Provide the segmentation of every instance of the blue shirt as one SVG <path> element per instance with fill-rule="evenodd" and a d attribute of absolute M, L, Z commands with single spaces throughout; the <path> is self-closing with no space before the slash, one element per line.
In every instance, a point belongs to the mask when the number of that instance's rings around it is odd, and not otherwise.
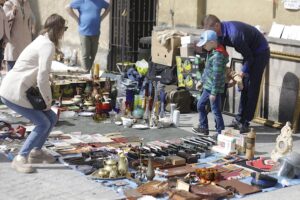
<path fill-rule="evenodd" d="M 103 0 L 74 0 L 70 3 L 70 7 L 73 9 L 77 9 L 79 13 L 79 32 L 81 35 L 88 36 L 93 36 L 100 35 L 101 13 L 102 9 L 106 9 L 109 7 L 109 3 Z"/>
<path fill-rule="evenodd" d="M 222 22 L 221 25 L 222 36 L 219 38 L 219 42 L 225 46 L 235 47 L 234 48 L 237 52 L 241 53 L 244 59 L 244 63 L 242 69 L 243 73 L 249 73 L 249 68 L 253 63 L 255 55 L 268 49 L 268 43 L 263 34 L 261 33 L 254 27 L 245 23 L 236 21 L 229 21 L 225 22 Z"/>

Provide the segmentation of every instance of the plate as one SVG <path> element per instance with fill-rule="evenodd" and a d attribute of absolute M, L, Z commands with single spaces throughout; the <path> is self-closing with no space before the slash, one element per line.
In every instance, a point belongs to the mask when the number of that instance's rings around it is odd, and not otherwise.
<path fill-rule="evenodd" d="M 149 129 L 149 126 L 141 124 L 136 124 L 132 126 L 132 128 L 137 129 L 143 130 L 148 129 Z"/>
<path fill-rule="evenodd" d="M 98 170 L 97 170 L 90 175 L 92 179 L 99 180 L 119 180 L 127 178 L 125 177 L 127 176 L 122 176 L 115 178 L 105 178 L 99 177 L 98 172 Z"/>
<path fill-rule="evenodd" d="M 95 114 L 92 112 L 82 112 L 78 113 L 79 116 L 83 116 L 88 117 L 92 116 Z"/>
<path fill-rule="evenodd" d="M 74 104 L 74 101 L 70 100 L 66 100 L 62 101 L 62 104 L 65 105 L 70 105 Z"/>

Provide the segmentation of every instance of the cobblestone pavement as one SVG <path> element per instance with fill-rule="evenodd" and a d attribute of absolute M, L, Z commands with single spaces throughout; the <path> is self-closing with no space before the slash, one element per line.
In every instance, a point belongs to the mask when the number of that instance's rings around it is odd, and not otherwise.
<path fill-rule="evenodd" d="M 31 174 L 23 174 L 16 172 L 10 167 L 11 163 L 1 154 L 0 163 L 0 199 L 3 200 L 84 200 L 115 199 L 120 199 L 119 195 L 115 193 L 115 192 L 104 187 L 100 184 L 88 179 L 84 176 L 68 168 L 61 164 L 41 165 L 36 165 L 38 172 Z"/>
<path fill-rule="evenodd" d="M 91 180 L 77 172 L 66 167 L 60 164 L 48 165 L 38 165 L 38 173 L 30 174 L 21 174 L 16 172 L 10 167 L 11 163 L 4 156 L 0 154 L 0 200 L 102 200 L 100 199 L 109 200 L 120 199 L 120 196 L 115 192 Z M 270 128 L 255 124 L 251 124 L 257 132 L 256 151 L 256 155 L 269 156 L 275 145 L 276 138 L 280 132 L 279 130 Z M 300 186 L 293 186 L 271 192 L 260 193 L 243 199 L 260 200 L 258 199 L 271 200 L 279 199 L 300 200 Z M 197 123 L 197 114 L 181 115 L 181 128 L 187 131 L 191 131 L 191 127 Z M 295 134 L 294 139 L 294 150 L 300 153 L 300 138 L 299 134 Z M 68 127 L 68 131 L 78 131 L 82 126 L 78 121 L 73 125 Z M 172 137 L 182 137 L 179 133 L 169 132 L 164 130 L 160 133 L 167 134 L 172 134 Z M 227 116 L 224 117 L 225 124 L 228 124 L 232 118 Z M 214 127 L 214 120 L 210 117 L 210 127 Z M 158 134 L 158 136 L 148 136 L 154 139 L 164 138 Z M 64 125 L 63 124 L 57 128 L 62 130 Z M 143 135 L 150 135 L 148 132 Z"/>

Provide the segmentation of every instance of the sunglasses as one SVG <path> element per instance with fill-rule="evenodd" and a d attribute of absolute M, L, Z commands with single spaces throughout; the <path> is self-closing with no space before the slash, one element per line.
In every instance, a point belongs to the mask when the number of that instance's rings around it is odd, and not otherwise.
<path fill-rule="evenodd" d="M 64 31 L 67 31 L 68 30 L 68 26 L 65 26 L 64 29 Z"/>

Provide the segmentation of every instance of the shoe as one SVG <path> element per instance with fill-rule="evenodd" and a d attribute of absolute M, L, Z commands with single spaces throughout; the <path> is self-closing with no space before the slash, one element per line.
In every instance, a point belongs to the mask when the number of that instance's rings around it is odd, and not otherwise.
<path fill-rule="evenodd" d="M 37 149 L 32 149 L 30 153 L 28 158 L 28 162 L 31 163 L 42 163 L 51 164 L 56 162 L 56 158 L 45 151 Z"/>
<path fill-rule="evenodd" d="M 212 136 L 210 137 L 214 140 L 217 141 L 218 135 L 220 134 L 217 133 Z"/>
<path fill-rule="evenodd" d="M 232 127 L 236 128 L 240 126 L 240 122 L 239 122 L 235 119 L 233 119 L 231 123 L 228 125 L 226 126 L 228 127 Z"/>
<path fill-rule="evenodd" d="M 237 130 L 239 130 L 241 134 L 250 132 L 250 129 L 248 125 L 242 124 L 244 125 L 240 124 L 237 128 Z"/>
<path fill-rule="evenodd" d="M 26 157 L 19 155 L 15 156 L 15 157 L 12 162 L 12 168 L 21 173 L 31 173 L 35 172 L 35 170 L 31 165 L 27 163 Z"/>
<path fill-rule="evenodd" d="M 192 128 L 193 132 L 198 133 L 205 135 L 209 135 L 209 131 L 207 129 L 201 128 L 197 127 L 199 128 Z"/>

